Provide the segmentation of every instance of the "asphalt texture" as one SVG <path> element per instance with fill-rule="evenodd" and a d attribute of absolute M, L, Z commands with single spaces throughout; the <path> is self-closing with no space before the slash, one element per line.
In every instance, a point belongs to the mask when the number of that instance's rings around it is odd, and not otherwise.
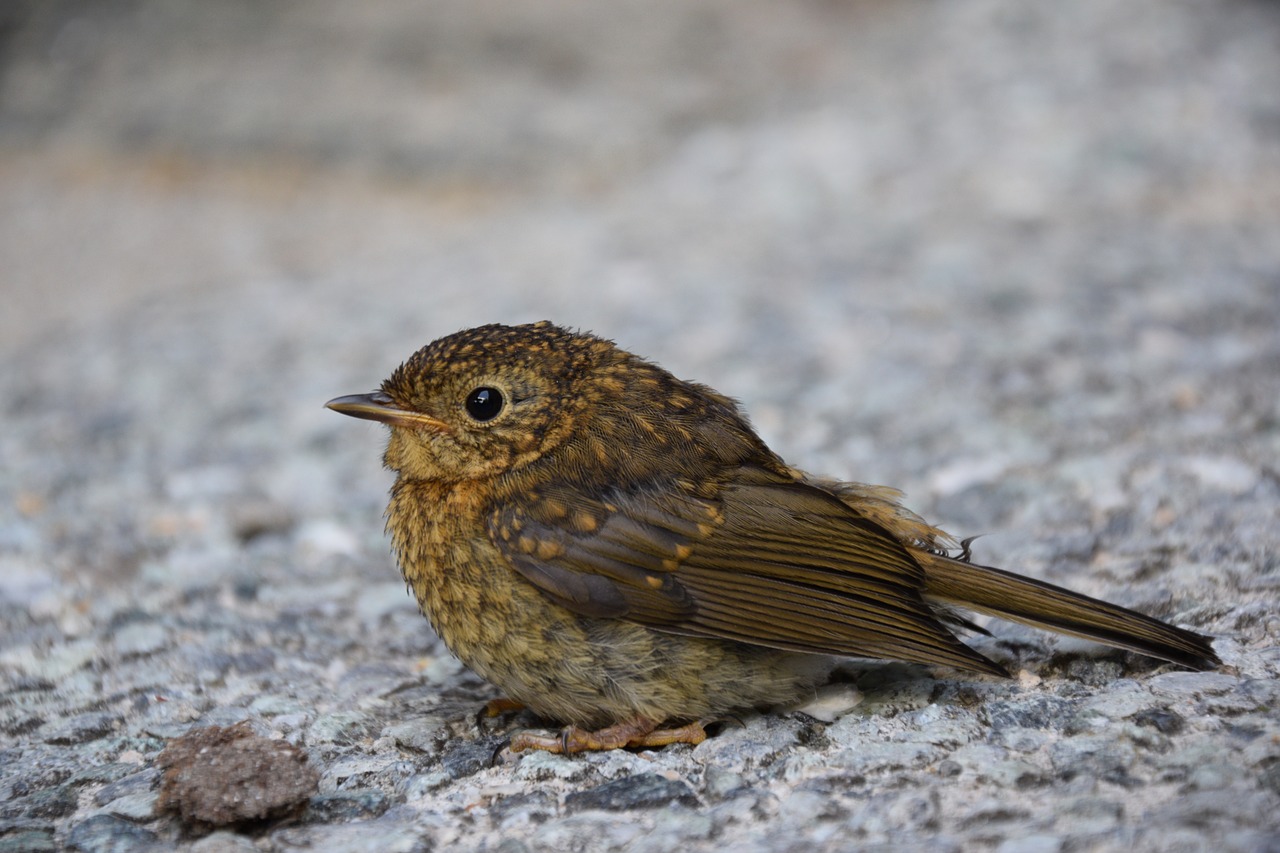
<path fill-rule="evenodd" d="M 54 2 L 6 3 L 0 30 L 0 850 L 385 851 L 719 850 L 1266 851 L 1280 848 L 1280 85 L 1280 6 L 1263 0 L 1082 2 L 848 0 L 566 3 L 431 2 Z M 541 319 L 590 330 L 739 399 L 768 443 L 794 465 L 834 477 L 899 486 L 913 509 L 974 543 L 975 558 L 1129 605 L 1211 635 L 1225 666 L 1203 674 L 1002 623 L 971 642 L 1017 674 L 1009 681 L 908 665 L 851 663 L 809 707 L 746 717 L 697 746 L 567 757 L 504 752 L 505 735 L 536 721 L 474 717 L 497 692 L 451 658 L 405 592 L 383 534 L 382 428 L 323 410 L 327 398 L 372 389 L 420 345 L 467 325 Z M 198 811 L 171 808 L 185 744 L 229 742 L 243 751 L 235 767 L 307 766 L 307 773 L 196 772 Z M 235 795 L 256 781 L 259 811 Z"/>

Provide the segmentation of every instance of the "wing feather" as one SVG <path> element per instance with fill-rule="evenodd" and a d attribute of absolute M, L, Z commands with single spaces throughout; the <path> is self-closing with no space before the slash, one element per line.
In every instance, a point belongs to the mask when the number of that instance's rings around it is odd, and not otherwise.
<path fill-rule="evenodd" d="M 883 657 L 1003 673 L 1002 668 L 960 643 L 923 598 L 924 570 L 901 542 L 824 489 L 762 468 L 743 468 L 712 497 L 696 496 L 674 483 L 614 493 L 594 499 L 551 487 L 522 505 L 507 504 L 493 516 L 490 535 L 516 571 L 558 603 L 583 615 L 625 619 L 669 632 L 717 638 L 798 651 L 856 657 Z M 538 501 L 551 501 L 556 511 L 547 511 Z"/>

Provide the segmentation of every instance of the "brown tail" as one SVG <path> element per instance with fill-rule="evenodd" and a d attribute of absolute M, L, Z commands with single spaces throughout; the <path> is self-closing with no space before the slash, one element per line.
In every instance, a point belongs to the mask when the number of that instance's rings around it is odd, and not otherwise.
<path fill-rule="evenodd" d="M 1045 583 L 992 568 L 932 554 L 916 554 L 926 569 L 925 596 L 951 605 L 1130 650 L 1199 670 L 1214 669 L 1222 664 L 1204 636 L 1172 626 L 1142 614 Z"/>

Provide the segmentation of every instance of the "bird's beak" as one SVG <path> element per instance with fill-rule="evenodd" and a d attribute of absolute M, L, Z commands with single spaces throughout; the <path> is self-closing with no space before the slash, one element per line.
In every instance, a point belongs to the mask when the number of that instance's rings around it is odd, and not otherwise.
<path fill-rule="evenodd" d="M 379 391 L 367 394 L 348 395 L 332 399 L 325 404 L 326 408 L 353 417 L 372 420 L 394 426 L 416 429 L 425 429 L 438 432 L 447 432 L 451 431 L 447 424 L 430 416 L 402 408 L 386 393 Z"/>

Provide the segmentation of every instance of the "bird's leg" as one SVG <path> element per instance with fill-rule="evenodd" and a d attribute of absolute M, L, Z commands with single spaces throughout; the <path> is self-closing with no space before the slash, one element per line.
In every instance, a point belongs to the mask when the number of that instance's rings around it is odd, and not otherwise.
<path fill-rule="evenodd" d="M 515 713 L 524 710 L 526 706 L 521 702 L 504 697 L 500 697 L 488 701 L 482 710 L 480 716 L 488 718 L 494 718 L 502 716 L 508 713 Z"/>
<path fill-rule="evenodd" d="M 505 697 L 490 700 L 475 714 L 473 721 L 476 727 L 481 730 L 485 730 L 491 721 L 509 714 L 513 714 L 525 710 L 526 706 L 519 702 Z"/>
<path fill-rule="evenodd" d="M 627 747 L 637 748 L 658 747 L 676 743 L 698 744 L 705 740 L 706 734 L 702 722 L 695 722 L 675 728 L 659 729 L 654 721 L 640 716 L 593 732 L 574 726 L 567 727 L 557 736 L 538 735 L 528 732 L 519 732 L 511 738 L 510 748 L 513 753 L 537 748 L 551 753 L 570 754 L 586 751 L 603 751 Z"/>

